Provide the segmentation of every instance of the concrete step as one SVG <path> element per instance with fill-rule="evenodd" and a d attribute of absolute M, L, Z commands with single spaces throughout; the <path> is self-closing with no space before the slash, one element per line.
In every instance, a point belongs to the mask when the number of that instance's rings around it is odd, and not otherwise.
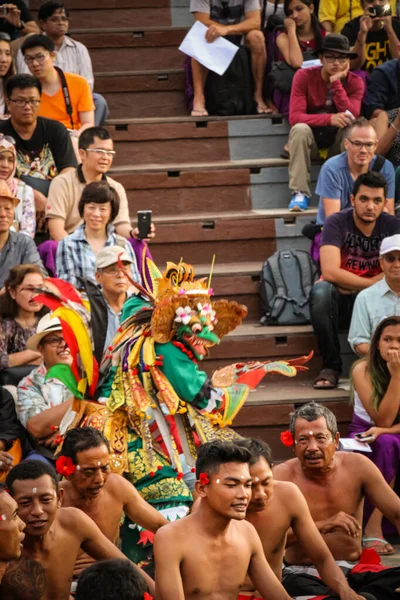
<path fill-rule="evenodd" d="M 193 18 L 189 11 L 189 0 L 99 0 L 94 8 L 92 0 L 69 0 L 68 4 L 71 20 L 71 31 L 85 29 L 100 29 L 106 25 L 110 28 L 122 28 L 132 24 L 135 28 L 142 27 L 152 27 L 156 25 L 162 27 L 190 27 L 193 22 Z M 42 0 L 31 0 L 30 9 L 35 19 Z"/>
<path fill-rule="evenodd" d="M 127 22 L 124 28 L 88 29 L 75 30 L 71 34 L 73 38 L 87 46 L 90 52 L 94 70 L 110 72 L 116 69 L 130 71 L 134 70 L 182 68 L 185 56 L 177 50 L 189 28 L 155 27 L 130 27 L 126 28 Z"/>
<path fill-rule="evenodd" d="M 289 128 L 288 122 L 280 114 L 239 117 L 217 117 L 195 118 L 188 116 L 177 118 L 121 119 L 108 121 L 108 127 L 114 140 L 117 153 L 115 165 L 157 163 L 188 162 L 192 163 L 204 161 L 210 162 L 217 161 L 276 158 L 280 155 L 288 138 Z M 158 87 L 161 93 L 175 93 L 175 78 L 180 78 L 179 71 L 165 74 L 166 79 L 156 71 L 145 75 L 142 83 L 150 88 L 153 84 Z M 137 83 L 138 75 L 134 74 L 132 83 Z M 132 82 L 127 78 L 124 85 L 128 86 Z M 282 165 L 289 164 L 283 161 Z"/>
<path fill-rule="evenodd" d="M 338 421 L 339 430 L 343 438 L 347 436 L 348 425 L 352 416 L 352 408 L 349 403 L 348 381 L 343 379 L 336 390 L 314 390 L 311 382 L 302 380 L 297 376 L 292 379 L 277 375 L 267 375 L 256 390 L 250 392 L 248 399 L 233 423 L 233 428 L 242 436 L 263 439 L 271 446 L 274 462 L 279 462 L 292 457 L 292 450 L 281 443 L 279 434 L 288 429 L 290 414 L 301 405 L 313 400 L 327 406 L 335 415 Z"/>
<path fill-rule="evenodd" d="M 142 209 L 152 209 L 155 215 L 184 215 L 190 213 L 256 209 L 287 209 L 290 198 L 288 186 L 288 161 L 281 159 L 254 159 L 250 160 L 216 160 L 211 162 L 156 164 L 138 165 L 114 167 L 109 174 L 119 181 L 127 191 L 131 214 Z M 315 164 L 312 169 L 312 181 L 315 185 L 320 166 Z M 315 207 L 318 203 L 317 197 L 312 197 L 311 206 Z M 308 212 L 302 215 L 305 223 L 309 219 Z"/>

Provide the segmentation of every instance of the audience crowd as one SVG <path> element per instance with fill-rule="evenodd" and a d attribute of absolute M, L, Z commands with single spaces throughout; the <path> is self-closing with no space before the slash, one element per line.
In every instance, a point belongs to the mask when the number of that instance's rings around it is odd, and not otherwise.
<path fill-rule="evenodd" d="M 20 597 L 69 599 L 70 589 L 76 599 L 150 600 L 156 591 L 149 575 L 126 559 L 117 546 L 123 515 L 155 536 L 156 584 L 160 600 L 207 597 L 219 586 L 221 598 L 257 598 L 257 592 L 273 600 L 319 596 L 348 600 L 396 598 L 400 591 L 400 566 L 371 574 L 353 570 L 364 547 L 383 555 L 395 552 L 386 537 L 387 519 L 400 535 L 400 500 L 397 492 L 400 470 L 400 219 L 396 214 L 396 201 L 400 196 L 400 22 L 394 0 L 288 0 L 271 2 L 255 0 L 190 0 L 190 12 L 207 27 L 207 43 L 222 37 L 248 49 L 254 85 L 255 111 L 260 115 L 278 110 L 291 124 L 285 152 L 289 160 L 289 211 L 307 212 L 312 197 L 311 162 L 322 162 L 316 185 L 318 204 L 312 251 L 322 273 L 309 296 L 311 322 L 320 351 L 322 367 L 312 386 L 317 389 L 335 389 L 343 372 L 339 334 L 345 330 L 355 359 L 350 375 L 353 415 L 348 436 L 371 443 L 371 453 L 339 452 L 339 435 L 334 413 L 312 402 L 298 408 L 291 418 L 288 434 L 295 458 L 274 467 L 269 446 L 258 440 L 238 438 L 233 442 L 209 442 L 199 447 L 192 514 L 170 525 L 123 477 L 110 473 L 110 446 L 103 433 L 90 427 L 68 430 L 62 451 L 77 468 L 61 482 L 53 469 L 61 424 L 72 408 L 73 392 L 48 372 L 54 365 L 72 365 L 71 353 L 58 320 L 35 298 L 38 288 L 52 288 L 51 276 L 72 283 L 90 307 L 95 357 L 100 363 L 119 328 L 124 303 L 134 293 L 130 281 L 143 282 L 143 252 L 151 256 L 147 243 L 156 235 L 154 225 L 146 241 L 132 225 L 126 190 L 108 175 L 116 152 L 109 131 L 103 126 L 109 112 L 105 98 L 95 92 L 91 57 L 86 47 L 68 35 L 69 11 L 59 0 L 49 0 L 40 6 L 37 25 L 23 1 L 0 2 L 0 337 L 0 482 L 0 501 L 0 598 Z M 208 69 L 192 58 L 194 97 L 192 117 L 208 116 L 204 90 Z M 100 491 L 96 499 L 88 493 L 96 484 Z"/>

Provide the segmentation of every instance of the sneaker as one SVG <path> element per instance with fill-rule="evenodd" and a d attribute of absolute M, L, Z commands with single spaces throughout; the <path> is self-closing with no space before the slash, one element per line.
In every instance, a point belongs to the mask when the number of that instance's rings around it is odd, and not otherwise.
<path fill-rule="evenodd" d="M 300 192 L 295 192 L 292 194 L 292 198 L 288 207 L 290 211 L 296 212 L 300 212 L 308 210 L 309 206 L 310 198 L 304 194 Z"/>

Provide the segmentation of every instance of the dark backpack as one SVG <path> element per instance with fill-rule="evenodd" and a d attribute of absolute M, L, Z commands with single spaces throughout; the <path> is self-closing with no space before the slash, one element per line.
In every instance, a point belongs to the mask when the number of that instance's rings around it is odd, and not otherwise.
<path fill-rule="evenodd" d="M 260 320 L 261 325 L 298 325 L 310 323 L 309 298 L 311 288 L 319 276 L 317 265 L 307 252 L 299 250 L 286 250 L 277 252 L 266 260 L 262 269 L 260 290 L 262 311 L 263 315 Z"/>
<path fill-rule="evenodd" d="M 250 57 L 249 52 L 246 47 L 241 46 L 235 56 L 232 62 L 224 74 L 221 76 L 211 71 L 208 72 L 204 91 L 206 102 L 206 109 L 210 115 L 230 116 L 254 114 L 256 111 L 256 105 L 253 97 L 254 93 L 254 83 L 251 68 Z"/>

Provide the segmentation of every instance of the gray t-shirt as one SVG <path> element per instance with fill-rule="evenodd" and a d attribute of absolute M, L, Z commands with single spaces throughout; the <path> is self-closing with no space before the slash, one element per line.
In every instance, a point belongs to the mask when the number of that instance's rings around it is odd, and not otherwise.
<path fill-rule="evenodd" d="M 211 19 L 216 22 L 226 25 L 230 25 L 238 23 L 244 20 L 246 13 L 257 10 L 260 10 L 260 0 L 190 0 L 190 12 L 199 12 L 209 14 Z"/>

